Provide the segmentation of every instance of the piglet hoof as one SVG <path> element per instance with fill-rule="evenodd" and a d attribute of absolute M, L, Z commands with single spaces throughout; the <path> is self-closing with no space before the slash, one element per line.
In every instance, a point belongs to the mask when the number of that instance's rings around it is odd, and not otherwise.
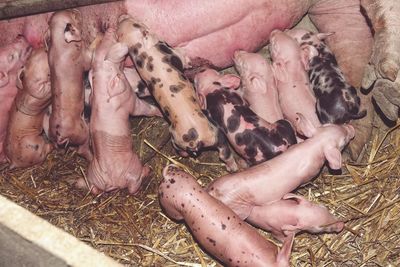
<path fill-rule="evenodd" d="M 239 159 L 238 162 L 239 167 L 241 170 L 246 169 L 250 166 L 249 165 L 244 159 Z"/>
<path fill-rule="evenodd" d="M 396 80 L 398 71 L 399 71 L 399 64 L 395 61 L 391 59 L 386 58 L 380 61 L 378 65 L 378 71 L 381 76 L 390 80 L 393 82 Z"/>
<path fill-rule="evenodd" d="M 0 153 L 0 164 L 8 162 L 7 161 L 7 160 L 4 153 Z"/>
<path fill-rule="evenodd" d="M 239 168 L 236 162 L 234 160 L 231 162 L 226 162 L 226 170 L 231 173 L 236 172 L 240 169 Z"/>
<path fill-rule="evenodd" d="M 101 193 L 102 191 L 98 189 L 98 188 L 94 186 L 89 184 L 89 188 L 88 189 L 88 185 L 85 180 L 86 179 L 81 178 L 77 180 L 74 185 L 77 188 L 83 190 L 89 190 L 91 194 L 97 195 Z"/>
<path fill-rule="evenodd" d="M 93 155 L 91 151 L 89 146 L 89 142 L 85 142 L 84 144 L 78 147 L 77 152 L 80 156 L 84 157 L 86 160 L 91 161 L 93 160 Z"/>

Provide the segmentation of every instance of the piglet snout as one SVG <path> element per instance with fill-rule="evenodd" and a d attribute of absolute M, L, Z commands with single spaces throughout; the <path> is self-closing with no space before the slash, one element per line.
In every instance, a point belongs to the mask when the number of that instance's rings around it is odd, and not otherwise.
<path fill-rule="evenodd" d="M 335 222 L 327 225 L 321 226 L 321 228 L 323 232 L 327 232 L 329 233 L 334 232 L 338 233 L 342 231 L 344 227 L 344 222 L 340 221 L 339 222 Z"/>

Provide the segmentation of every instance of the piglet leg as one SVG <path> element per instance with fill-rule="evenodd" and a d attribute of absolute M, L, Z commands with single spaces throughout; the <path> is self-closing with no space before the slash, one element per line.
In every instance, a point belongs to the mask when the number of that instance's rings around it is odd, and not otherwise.
<path fill-rule="evenodd" d="M 226 166 L 227 171 L 231 172 L 235 172 L 239 170 L 239 168 L 244 169 L 248 168 L 248 165 L 246 161 L 242 159 L 239 159 L 237 163 L 234 157 L 232 149 L 230 146 L 228 141 L 222 131 L 220 130 L 218 134 L 218 139 L 217 148 L 219 155 L 220 160 L 224 162 Z"/>
<path fill-rule="evenodd" d="M 135 103 L 134 108 L 130 114 L 132 116 L 154 116 L 163 117 L 163 116 L 159 109 L 155 106 L 148 103 L 144 100 L 141 99 L 137 97 L 134 99 Z"/>

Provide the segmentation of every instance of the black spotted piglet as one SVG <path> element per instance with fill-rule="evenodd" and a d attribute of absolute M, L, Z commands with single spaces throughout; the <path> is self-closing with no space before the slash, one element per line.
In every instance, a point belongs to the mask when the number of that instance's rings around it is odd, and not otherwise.
<path fill-rule="evenodd" d="M 288 34 L 298 42 L 303 50 L 307 54 L 308 62 L 308 72 L 312 89 L 313 89 L 317 102 L 316 107 L 318 117 L 321 123 L 331 123 L 342 124 L 354 119 L 360 119 L 366 115 L 366 110 L 360 110 L 360 99 L 355 88 L 346 82 L 345 78 L 342 72 L 339 68 L 335 57 L 323 40 L 333 33 L 314 33 L 304 29 L 299 28 L 287 31 Z"/>
<path fill-rule="evenodd" d="M 169 130 L 172 136 L 172 144 L 182 156 L 197 156 L 203 149 L 218 149 L 220 159 L 225 162 L 228 171 L 236 171 L 239 167 L 232 154 L 228 143 L 223 134 L 220 134 L 218 128 L 209 121 L 202 111 L 195 91 L 192 84 L 183 74 L 183 70 L 185 63 L 185 57 L 181 56 L 179 51 L 169 46 L 149 31 L 145 25 L 139 23 L 127 15 L 122 15 L 119 20 L 117 35 L 120 43 L 127 48 L 140 77 L 145 83 L 150 93 L 158 104 L 167 120 L 170 124 Z M 138 92 L 142 91 L 144 84 L 138 84 Z"/>
<path fill-rule="evenodd" d="M 221 75 L 217 71 L 210 69 L 204 69 L 195 76 L 194 83 L 204 108 L 206 109 L 209 117 L 227 137 L 229 141 L 238 154 L 244 158 L 251 166 L 272 158 L 286 150 L 291 145 L 296 143 L 295 133 L 290 123 L 285 120 L 279 120 L 274 123 L 270 123 L 261 118 L 251 110 L 248 103 L 235 91 L 240 85 L 240 78 L 232 74 Z"/>

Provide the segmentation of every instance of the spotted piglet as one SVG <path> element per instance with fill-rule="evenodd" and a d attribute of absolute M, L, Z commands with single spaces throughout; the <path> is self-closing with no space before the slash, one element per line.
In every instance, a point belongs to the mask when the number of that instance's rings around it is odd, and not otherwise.
<path fill-rule="evenodd" d="M 279 120 L 274 123 L 270 123 L 260 117 L 250 109 L 248 102 L 243 99 L 238 92 L 233 91 L 240 86 L 240 77 L 231 74 L 221 75 L 217 71 L 210 69 L 205 69 L 195 76 L 194 83 L 200 98 L 205 100 L 203 105 L 206 109 L 210 118 L 221 130 L 227 137 L 229 141 L 236 151 L 251 165 L 257 164 L 272 158 L 286 150 L 291 145 L 296 144 L 296 138 L 295 133 L 290 123 L 285 120 Z"/>
<path fill-rule="evenodd" d="M 173 140 L 173 144 L 183 156 L 193 155 L 197 155 L 198 151 L 207 147 L 218 147 L 220 157 L 226 164 L 228 170 L 233 171 L 238 169 L 237 165 L 233 158 L 228 145 L 223 136 L 219 135 L 217 127 L 210 123 L 202 111 L 193 87 L 189 80 L 183 75 L 184 61 L 179 55 L 177 51 L 173 49 L 150 33 L 144 25 L 137 22 L 127 15 L 122 15 L 120 19 L 117 33 L 119 42 L 128 47 L 129 53 L 135 64 L 137 71 L 146 84 L 150 92 L 158 103 L 170 125 L 170 130 Z"/>
<path fill-rule="evenodd" d="M 366 115 L 366 110 L 360 110 L 360 99 L 355 88 L 346 82 L 345 78 L 337 63 L 335 56 L 329 48 L 323 41 L 327 37 L 333 33 L 314 33 L 300 28 L 287 31 L 288 34 L 298 42 L 307 55 L 308 61 L 308 72 L 310 79 L 311 86 L 316 97 L 316 108 L 318 117 L 321 123 L 333 123 L 340 124 L 348 122 L 353 119 L 360 119 Z"/>
<path fill-rule="evenodd" d="M 51 100 L 51 96 L 50 73 L 48 61 L 48 55 L 44 48 L 34 49 L 17 78 L 17 84 L 19 90 L 9 114 L 10 115 L 6 138 L 5 149 L 6 156 L 10 164 L 10 168 L 17 167 L 29 167 L 42 162 L 46 159 L 47 155 L 52 151 L 53 147 L 43 135 L 43 124 L 45 121 L 45 115 L 50 104 Z"/>
<path fill-rule="evenodd" d="M 196 239 L 206 251 L 222 262 L 224 266 L 236 266 L 240 267 L 251 266 L 288 267 L 293 240 L 293 234 L 286 238 L 280 250 L 271 242 L 262 237 L 257 231 L 242 220 L 229 208 L 215 198 L 211 196 L 199 185 L 194 177 L 180 169 L 174 165 L 167 165 L 163 171 L 163 179 L 159 187 L 158 194 L 160 203 L 167 215 L 174 220 L 185 221 L 187 226 Z"/>

